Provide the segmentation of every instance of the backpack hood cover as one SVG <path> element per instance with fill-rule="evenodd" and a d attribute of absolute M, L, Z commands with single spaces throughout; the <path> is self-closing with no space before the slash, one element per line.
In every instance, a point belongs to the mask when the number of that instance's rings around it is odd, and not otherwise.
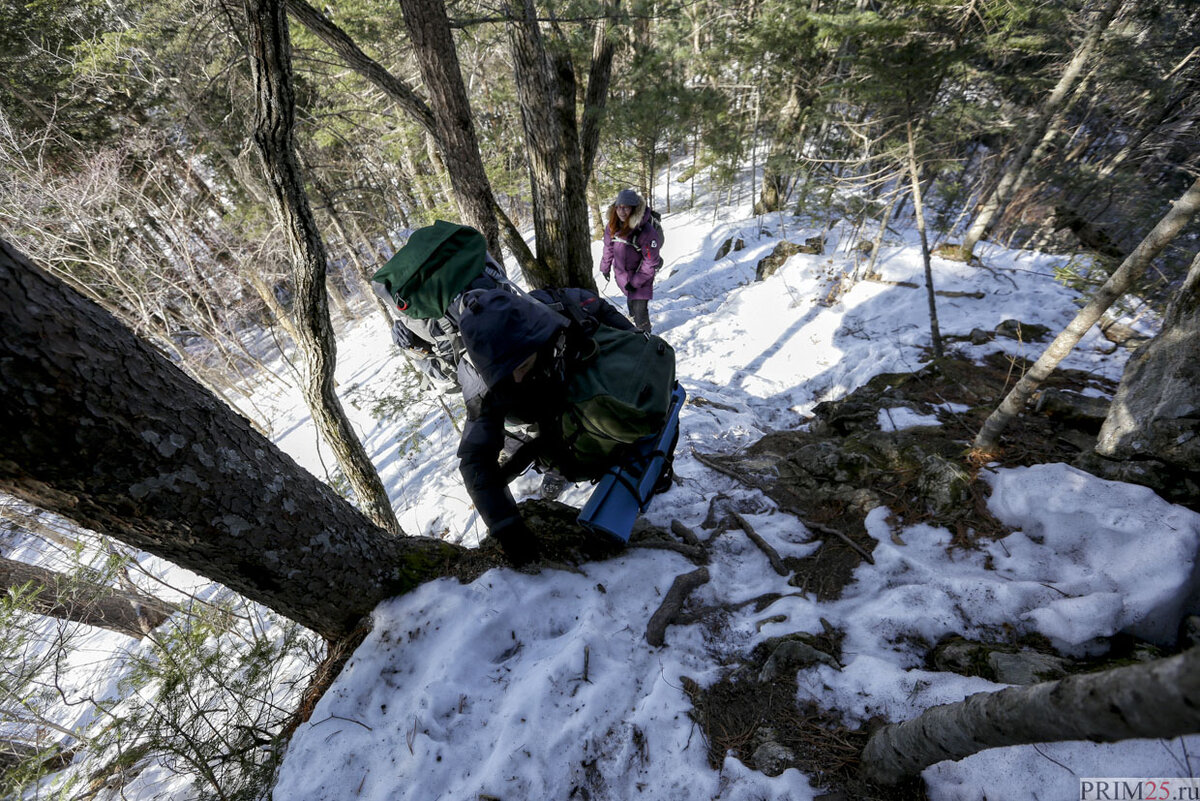
<path fill-rule="evenodd" d="M 452 300 L 472 281 L 484 272 L 487 257 L 486 240 L 480 232 L 471 227 L 438 220 L 432 225 L 416 230 L 401 249 L 372 277 L 372 281 L 382 284 L 400 311 L 409 316 L 421 319 L 435 319 L 443 316 Z"/>
<path fill-rule="evenodd" d="M 473 290 L 464 295 L 459 327 L 463 342 L 472 363 L 489 389 L 511 374 L 529 356 L 540 351 L 570 324 L 568 319 L 540 303 L 502 288 L 486 290 Z"/>

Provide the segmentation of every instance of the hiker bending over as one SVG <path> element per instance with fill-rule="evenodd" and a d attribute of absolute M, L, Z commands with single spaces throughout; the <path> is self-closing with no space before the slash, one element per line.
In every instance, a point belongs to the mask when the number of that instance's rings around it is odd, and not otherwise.
<path fill-rule="evenodd" d="M 591 338 L 581 330 L 589 320 L 622 330 L 634 328 L 611 304 L 585 289 L 538 290 L 528 297 L 501 288 L 469 291 L 462 296 L 459 329 L 468 358 L 460 360 L 458 371 L 468 415 L 458 451 L 465 486 L 490 533 L 499 541 L 507 557 L 516 565 L 524 565 L 540 556 L 538 543 L 522 520 L 506 484 L 528 465 L 528 453 L 513 455 L 503 467 L 499 461 L 505 446 L 506 423 L 530 425 L 538 436 L 529 446 L 539 463 L 553 470 L 562 450 L 558 435 L 565 404 L 567 366 L 591 345 Z"/>
<path fill-rule="evenodd" d="M 653 296 L 653 284 L 657 271 L 663 265 L 659 251 L 663 240 L 661 228 L 639 194 L 632 189 L 623 189 L 609 210 L 609 217 L 603 236 L 603 253 L 599 270 L 607 281 L 611 272 L 627 301 L 629 312 L 638 330 L 650 333 L 652 327 L 648 311 L 648 302 Z"/>

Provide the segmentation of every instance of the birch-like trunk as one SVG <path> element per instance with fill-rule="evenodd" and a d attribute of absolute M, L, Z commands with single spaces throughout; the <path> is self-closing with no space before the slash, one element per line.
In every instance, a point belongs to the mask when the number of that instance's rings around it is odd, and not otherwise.
<path fill-rule="evenodd" d="M 1019 381 L 985 422 L 974 442 L 974 447 L 984 452 L 994 451 L 1007 424 L 1024 409 L 1026 403 L 1033 393 L 1049 376 L 1109 307 L 1129 289 L 1145 271 L 1151 262 L 1179 233 L 1200 208 L 1200 180 L 1197 180 L 1172 206 L 1168 212 L 1100 288 L 1066 328 L 1058 335 L 1029 371 Z"/>
<path fill-rule="evenodd" d="M 1200 731 L 1200 647 L 1170 658 L 1091 674 L 1076 675 L 1061 680 L 973 695 L 961 702 L 931 708 L 912 720 L 883 727 L 872 736 L 863 751 L 860 770 L 865 778 L 877 784 L 894 784 L 920 773 L 924 768 L 945 760 L 958 760 L 988 748 L 1062 741 L 1114 742 L 1134 738 L 1171 738 Z"/>
<path fill-rule="evenodd" d="M 1052 91 L 1031 123 L 1019 148 L 1007 166 L 997 186 L 985 200 L 967 233 L 961 246 L 964 259 L 969 261 L 978 242 L 985 235 L 1026 177 L 1029 170 L 1043 155 L 1047 144 L 1045 135 L 1055 117 L 1063 107 L 1083 73 L 1085 66 L 1098 46 L 1103 34 L 1121 6 L 1123 0 L 1106 0 Z"/>

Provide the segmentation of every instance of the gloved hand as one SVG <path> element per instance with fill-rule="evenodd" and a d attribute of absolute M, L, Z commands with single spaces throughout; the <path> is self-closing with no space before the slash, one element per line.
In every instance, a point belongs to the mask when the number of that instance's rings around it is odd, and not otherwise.
<path fill-rule="evenodd" d="M 415 336 L 400 320 L 394 320 L 391 333 L 394 344 L 401 348 L 414 348 Z"/>
<path fill-rule="evenodd" d="M 607 283 L 610 279 L 610 272 L 606 271 L 601 271 L 602 275 Z"/>
<path fill-rule="evenodd" d="M 523 521 L 518 518 L 495 529 L 491 533 L 499 542 L 506 557 L 514 567 L 522 567 L 541 558 L 543 554 L 540 546 L 533 533 Z"/>
<path fill-rule="evenodd" d="M 626 283 L 625 288 L 628 293 L 631 293 L 635 291 L 635 288 L 632 280 Z"/>

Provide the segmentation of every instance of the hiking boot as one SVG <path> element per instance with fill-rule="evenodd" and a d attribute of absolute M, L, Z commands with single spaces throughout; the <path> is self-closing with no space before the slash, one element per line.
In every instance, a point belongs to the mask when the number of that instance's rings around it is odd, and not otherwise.
<path fill-rule="evenodd" d="M 540 497 L 545 500 L 555 500 L 559 497 L 566 487 L 568 483 L 564 477 L 554 472 L 547 472 L 543 478 L 540 489 Z"/>

